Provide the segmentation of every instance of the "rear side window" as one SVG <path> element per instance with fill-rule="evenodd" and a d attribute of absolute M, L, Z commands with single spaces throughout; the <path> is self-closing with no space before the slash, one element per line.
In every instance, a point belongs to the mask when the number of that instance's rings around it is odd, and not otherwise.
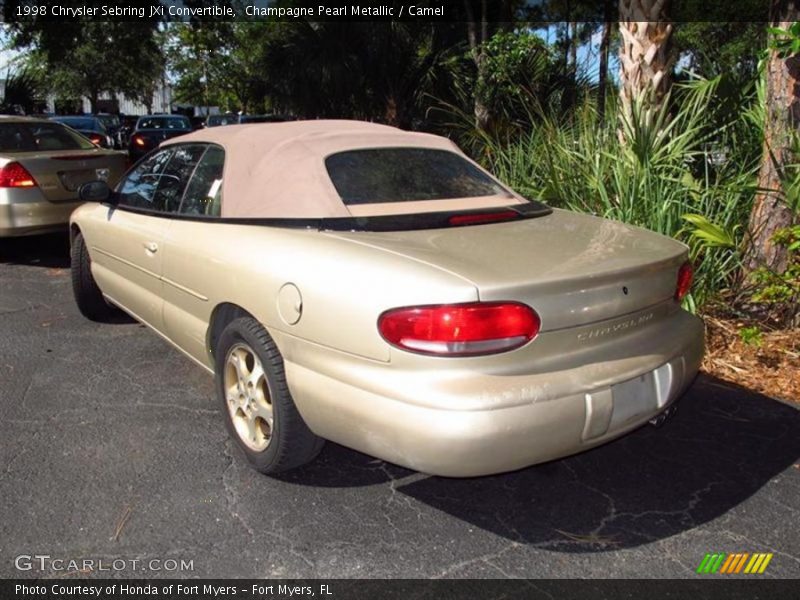
<path fill-rule="evenodd" d="M 191 215 L 216 216 L 221 215 L 222 189 L 222 182 L 224 162 L 224 151 L 219 146 L 209 146 L 199 162 L 185 192 L 179 213 Z"/>
<path fill-rule="evenodd" d="M 117 188 L 120 206 L 162 213 L 176 213 L 215 216 L 220 214 L 222 173 L 224 153 L 220 147 L 203 144 L 179 144 L 158 150 L 144 159 L 127 175 Z"/>
<path fill-rule="evenodd" d="M 443 150 L 423 148 L 400 147 L 353 150 L 334 154 L 328 157 L 325 162 L 329 177 L 345 205 L 451 199 L 500 195 L 511 197 L 507 191 L 471 163 L 455 153 Z"/>
<path fill-rule="evenodd" d="M 174 145 L 174 152 L 160 175 L 159 182 L 153 202 L 153 210 L 168 212 L 177 212 L 179 208 L 184 191 L 189 181 L 206 149 L 206 145 L 198 144 Z"/>
<path fill-rule="evenodd" d="M 57 123 L 47 122 L 49 123 L 0 123 L 0 152 L 14 153 L 19 152 L 33 152 L 71 150 L 83 149 L 87 150 L 96 148 L 91 142 L 75 132 Z"/>

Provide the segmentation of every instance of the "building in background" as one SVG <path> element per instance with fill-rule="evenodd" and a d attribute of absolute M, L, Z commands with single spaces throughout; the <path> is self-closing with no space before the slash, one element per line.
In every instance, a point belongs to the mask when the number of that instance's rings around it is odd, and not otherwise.
<path fill-rule="evenodd" d="M 171 114 L 173 110 L 173 90 L 171 85 L 165 83 L 158 86 L 153 95 L 150 111 L 143 102 L 127 98 L 124 94 L 101 94 L 97 112 L 104 113 L 135 115 L 142 115 L 150 113 L 164 113 Z M 48 94 L 44 100 L 36 103 L 41 110 L 34 111 L 51 114 L 91 114 L 91 105 L 88 98 L 69 100 L 57 99 L 54 94 Z M 5 99 L 6 79 L 0 77 L 0 104 Z"/>
<path fill-rule="evenodd" d="M 98 104 L 98 112 L 131 115 L 142 115 L 152 113 L 172 114 L 172 103 L 173 91 L 171 86 L 167 83 L 161 83 L 154 92 L 150 108 L 140 101 L 129 99 L 122 94 L 111 95 L 107 94 L 101 94 Z M 81 113 L 91 113 L 91 105 L 88 98 L 82 98 Z M 55 102 L 48 97 L 48 109 L 55 112 Z"/>

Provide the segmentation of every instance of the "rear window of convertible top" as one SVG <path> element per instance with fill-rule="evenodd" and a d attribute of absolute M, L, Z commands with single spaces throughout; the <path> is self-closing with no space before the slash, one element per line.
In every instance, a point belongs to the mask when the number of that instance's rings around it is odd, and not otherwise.
<path fill-rule="evenodd" d="M 475 166 L 457 154 L 444 150 L 407 147 L 350 150 L 333 154 L 326 158 L 325 163 L 330 179 L 345 205 L 434 200 L 489 196 L 511 196 L 507 191 Z"/>

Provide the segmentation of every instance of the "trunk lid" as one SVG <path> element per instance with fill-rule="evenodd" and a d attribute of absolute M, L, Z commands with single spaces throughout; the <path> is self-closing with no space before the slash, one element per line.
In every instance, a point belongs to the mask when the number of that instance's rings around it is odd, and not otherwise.
<path fill-rule="evenodd" d="M 636 312 L 670 299 L 674 295 L 678 270 L 687 257 L 687 246 L 667 237 L 619 222 L 555 209 L 551 215 L 502 223 L 443 229 L 381 233 L 327 233 L 344 239 L 408 257 L 458 275 L 474 284 L 482 301 L 509 300 L 522 302 L 534 308 L 542 319 L 542 331 L 552 331 L 600 322 Z"/>
<path fill-rule="evenodd" d="M 78 197 L 78 189 L 82 184 L 90 181 L 105 180 L 113 188 L 125 171 L 127 159 L 125 153 L 102 150 L 62 150 L 58 151 L 11 154 L 5 154 L 4 158 L 18 162 L 34 177 L 41 192 L 49 202 L 74 202 Z"/>

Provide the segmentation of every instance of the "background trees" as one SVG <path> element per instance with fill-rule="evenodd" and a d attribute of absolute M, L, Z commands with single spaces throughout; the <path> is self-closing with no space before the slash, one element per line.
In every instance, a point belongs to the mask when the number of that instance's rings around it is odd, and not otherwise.
<path fill-rule="evenodd" d="M 706 77 L 726 76 L 744 85 L 756 75 L 760 55 L 766 47 L 767 3 L 763 0 L 731 0 L 725 3 L 702 0 L 673 0 L 672 18 L 678 23 L 673 32 L 673 45 L 688 70 L 694 71 Z M 733 15 L 735 21 L 730 20 Z"/>
<path fill-rule="evenodd" d="M 205 107 L 216 106 L 224 110 L 252 112 L 264 112 L 268 82 L 265 76 L 263 52 L 271 38 L 270 34 L 275 28 L 274 24 L 261 22 L 218 22 L 179 23 L 169 24 L 164 32 L 167 70 L 176 77 L 175 97 L 178 102 Z"/>
<path fill-rule="evenodd" d="M 128 97 L 150 102 L 148 95 L 163 72 L 163 58 L 157 39 L 157 22 L 118 22 L 70 21 L 60 22 L 41 20 L 15 24 L 11 39 L 17 48 L 26 49 L 26 64 L 29 72 L 49 91 L 64 98 L 73 99 L 83 97 L 89 98 L 93 112 L 97 111 L 98 99 L 102 93 L 123 93 Z"/>
<path fill-rule="evenodd" d="M 772 33 L 768 36 L 763 0 L 734 0 L 737 17 L 750 20 L 730 23 L 705 0 L 550 0 L 539 4 L 517 0 L 458 0 L 448 4 L 448 22 L 284 21 L 157 23 L 28 22 L 14 25 L 13 44 L 26 50 L 27 69 L 8 88 L 30 96 L 39 87 L 66 97 L 88 96 L 95 110 L 100 93 L 121 93 L 147 101 L 162 76 L 173 80 L 176 102 L 230 111 L 290 113 L 305 118 L 355 118 L 444 133 L 515 184 L 520 191 L 559 204 L 627 220 L 688 241 L 700 272 L 699 302 L 723 290 L 736 290 L 750 302 L 768 297 L 751 291 L 765 280 L 763 268 L 777 276 L 796 303 L 800 283 L 784 285 L 798 262 L 795 238 L 774 235 L 796 223 L 800 183 L 799 140 L 800 27 L 794 0 L 771 0 Z"/>
<path fill-rule="evenodd" d="M 440 56 L 439 39 L 434 28 L 427 24 L 387 22 L 349 22 L 331 21 L 314 23 L 302 22 L 276 23 L 264 48 L 263 69 L 270 74 L 266 92 L 275 105 L 310 118 L 349 115 L 355 118 L 382 120 L 390 124 L 411 127 L 420 114 L 422 98 L 428 89 Z"/>

